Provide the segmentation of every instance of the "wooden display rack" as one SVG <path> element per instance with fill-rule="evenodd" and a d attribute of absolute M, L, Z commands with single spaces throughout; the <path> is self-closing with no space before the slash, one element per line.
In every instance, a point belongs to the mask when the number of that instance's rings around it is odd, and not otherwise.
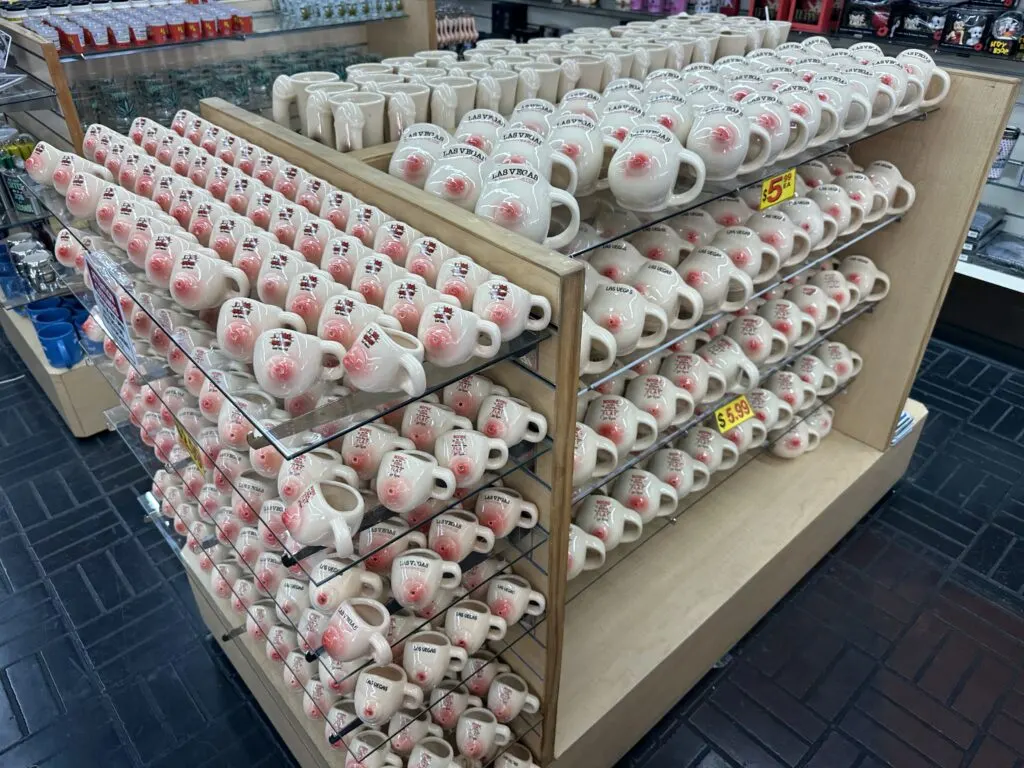
<path fill-rule="evenodd" d="M 345 155 L 215 98 L 202 103 L 202 116 L 411 224 L 552 302 L 557 335 L 542 344 L 535 369 L 549 384 L 514 363 L 503 363 L 484 371 L 547 415 L 554 449 L 539 473 L 551 488 L 512 476 L 511 482 L 542 509 L 542 522 L 550 532 L 546 574 L 527 563 L 523 573 L 549 600 L 542 631 L 545 642 L 505 660 L 528 679 L 542 699 L 543 730 L 534 748 L 544 766 L 600 768 L 614 765 L 743 635 L 825 555 L 904 473 L 919 437 L 927 410 L 907 398 L 1019 84 L 1015 79 L 952 70 L 952 90 L 937 112 L 856 143 L 850 151 L 862 165 L 877 159 L 892 159 L 917 189 L 917 203 L 901 222 L 864 239 L 855 251 L 871 256 L 892 279 L 891 295 L 874 310 L 835 335 L 859 351 L 867 364 L 838 406 L 835 429 L 817 451 L 791 462 L 762 455 L 716 483 L 672 526 L 612 554 L 606 567 L 567 584 L 565 555 L 571 512 L 571 471 L 577 394 L 583 278 L 580 265 L 385 174 L 389 148 L 379 148 L 370 163 Z M 891 448 L 893 430 L 904 407 L 915 417 L 913 432 Z"/>

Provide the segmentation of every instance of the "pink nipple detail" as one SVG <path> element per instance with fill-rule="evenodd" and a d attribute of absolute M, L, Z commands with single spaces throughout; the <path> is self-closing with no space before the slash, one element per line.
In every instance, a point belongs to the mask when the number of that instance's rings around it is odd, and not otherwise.
<path fill-rule="evenodd" d="M 424 335 L 424 343 L 427 348 L 437 352 L 446 351 L 454 342 L 451 332 L 447 326 L 435 326 L 428 329 Z"/>
<path fill-rule="evenodd" d="M 407 252 L 404 244 L 397 240 L 392 240 L 385 243 L 376 250 L 386 255 L 397 263 L 405 257 Z"/>
<path fill-rule="evenodd" d="M 686 283 L 692 287 L 699 287 L 703 285 L 704 280 L 703 273 L 698 270 L 691 270 L 685 273 L 684 279 Z"/>
<path fill-rule="evenodd" d="M 419 178 L 425 172 L 427 165 L 426 159 L 421 154 L 413 154 L 405 159 L 403 166 L 404 173 L 407 179 Z"/>
<path fill-rule="evenodd" d="M 496 220 L 500 222 L 513 223 L 520 221 L 523 216 L 523 207 L 518 201 L 512 200 L 504 200 L 497 206 L 496 213 Z"/>
<path fill-rule="evenodd" d="M 609 439 L 617 445 L 621 444 L 625 436 L 625 429 L 620 425 L 615 423 L 607 422 L 600 425 L 597 431 L 600 435 Z"/>
<path fill-rule="evenodd" d="M 273 230 L 274 235 L 283 243 L 290 245 L 294 242 L 296 232 L 294 226 L 284 223 L 278 223 Z"/>
<path fill-rule="evenodd" d="M 454 560 L 458 553 L 458 548 L 457 543 L 450 537 L 444 536 L 439 538 L 431 544 L 431 548 L 446 560 Z"/>
<path fill-rule="evenodd" d="M 733 145 L 737 139 L 734 130 L 729 126 L 721 125 L 711 129 L 710 138 L 712 142 L 722 145 L 726 148 Z"/>
<path fill-rule="evenodd" d="M 472 476 L 476 464 L 470 459 L 466 457 L 463 457 L 453 461 L 450 467 L 451 470 L 457 478 L 463 478 Z"/>
<path fill-rule="evenodd" d="M 486 424 L 483 431 L 488 437 L 495 438 L 502 438 L 506 433 L 506 426 L 501 420 L 491 418 L 487 420 Z"/>
<path fill-rule="evenodd" d="M 281 383 L 286 383 L 291 381 L 294 377 L 297 371 L 297 364 L 293 359 L 281 356 L 276 356 L 268 362 L 267 371 L 270 378 L 275 381 Z"/>
<path fill-rule="evenodd" d="M 199 283 L 197 279 L 190 275 L 180 275 L 173 280 L 173 292 L 176 298 L 183 298 L 188 300 L 194 297 L 197 293 L 199 289 Z"/>
<path fill-rule="evenodd" d="M 609 313 L 602 318 L 602 325 L 608 330 L 614 333 L 622 328 L 624 324 L 624 320 L 622 316 L 616 313 Z"/>
<path fill-rule="evenodd" d="M 358 288 L 359 292 L 363 295 L 367 302 L 379 306 L 382 304 L 384 296 L 384 289 L 378 281 L 368 279 L 360 282 Z"/>
<path fill-rule="evenodd" d="M 465 179 L 453 176 L 446 179 L 444 183 L 444 187 L 448 197 L 459 198 L 466 194 L 468 185 Z"/>
<path fill-rule="evenodd" d="M 313 294 L 306 293 L 300 293 L 291 300 L 289 310 L 297 314 L 305 320 L 309 326 L 315 320 L 321 311 L 320 303 Z"/>
<path fill-rule="evenodd" d="M 651 167 L 652 161 L 649 155 L 640 152 L 636 152 L 629 157 L 626 164 L 626 170 L 629 175 L 642 175 Z"/>
<path fill-rule="evenodd" d="M 378 486 L 378 494 L 383 504 L 390 508 L 401 505 L 404 500 L 408 497 L 410 490 L 407 482 L 400 478 L 389 478 L 385 482 Z"/>

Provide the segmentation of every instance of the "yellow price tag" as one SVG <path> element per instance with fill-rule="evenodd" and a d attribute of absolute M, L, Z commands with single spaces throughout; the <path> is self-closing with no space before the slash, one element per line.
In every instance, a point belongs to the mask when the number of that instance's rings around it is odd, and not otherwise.
<path fill-rule="evenodd" d="M 729 403 L 715 410 L 714 415 L 716 424 L 719 430 L 723 434 L 729 430 L 755 417 L 754 411 L 745 395 L 741 395 Z"/>
<path fill-rule="evenodd" d="M 203 471 L 203 466 L 201 450 L 191 436 L 176 418 L 175 420 L 176 430 L 179 442 L 186 451 L 197 468 Z"/>
<path fill-rule="evenodd" d="M 791 198 L 795 195 L 795 186 L 796 170 L 793 168 L 780 175 L 773 177 L 762 182 L 760 210 L 771 207 Z"/>

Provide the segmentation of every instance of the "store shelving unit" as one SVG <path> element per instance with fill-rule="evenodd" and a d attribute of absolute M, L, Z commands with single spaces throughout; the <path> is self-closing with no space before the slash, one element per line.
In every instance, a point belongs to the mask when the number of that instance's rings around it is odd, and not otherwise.
<path fill-rule="evenodd" d="M 1017 276 L 982 264 L 963 261 L 956 264 L 956 273 L 1020 293 L 1024 293 L 1024 277 Z"/>
<path fill-rule="evenodd" d="M 526 660 L 544 672 L 543 764 L 610 766 L 838 540 L 902 474 L 913 451 L 926 411 L 906 397 L 951 274 L 1008 111 L 1017 95 L 1015 80 L 955 71 L 950 96 L 935 113 L 850 142 L 850 152 L 861 162 L 893 158 L 918 190 L 917 204 L 898 225 L 880 227 L 850 250 L 871 255 L 892 278 L 893 292 L 872 314 L 840 328 L 836 336 L 859 351 L 870 362 L 837 406 L 837 430 L 816 453 L 790 463 L 762 454 L 716 484 L 677 519 L 610 560 L 612 567 L 564 583 L 564 541 L 571 514 L 566 488 L 552 487 L 548 550 L 546 648 Z M 388 211 L 403 202 L 403 219 L 485 264 L 502 263 L 502 271 L 534 292 L 543 285 L 509 272 L 510 254 L 529 254 L 553 264 L 570 263 L 381 173 L 391 149 L 385 146 L 346 157 L 217 99 L 203 102 L 203 116 Z M 548 354 L 554 343 L 578 349 L 563 293 L 556 337 L 541 344 L 537 372 L 553 382 L 558 415 L 573 414 L 578 380 L 573 363 Z M 917 422 L 909 438 L 890 448 L 889 441 L 905 404 Z M 554 418 L 552 459 L 565 465 L 564 419 Z M 973 137 L 969 147 L 943 148 L 964 134 Z M 517 376 L 531 374 L 510 365 Z M 959 179 L 953 189 L 942 180 Z M 743 179 L 731 188 L 759 180 Z M 710 190 L 713 197 L 731 190 Z"/>
<path fill-rule="evenodd" d="M 506 542 L 508 566 L 546 596 L 547 610 L 537 622 L 523 623 L 492 650 L 524 678 L 542 702 L 540 716 L 516 720 L 515 731 L 545 766 L 611 766 L 866 513 L 907 468 L 927 412 L 907 397 L 916 372 L 1016 92 L 1016 80 L 954 71 L 951 93 L 938 110 L 872 130 L 869 135 L 815 150 L 816 156 L 845 146 L 862 165 L 876 159 L 893 159 L 917 189 L 916 206 L 899 220 L 890 218 L 835 246 L 829 255 L 858 252 L 872 257 L 893 281 L 889 298 L 868 310 L 854 309 L 828 336 L 849 344 L 865 357 L 865 369 L 836 399 L 835 429 L 816 451 L 791 463 L 757 451 L 733 471 L 715 476 L 711 488 L 686 500 L 672 520 L 651 525 L 640 542 L 614 550 L 605 568 L 568 581 L 566 553 L 576 491 L 572 485 L 574 435 L 581 384 L 578 373 L 583 301 L 583 267 L 573 258 L 555 253 L 379 171 L 386 148 L 371 157 L 344 155 L 217 98 L 202 102 L 203 117 L 401 219 L 552 303 L 553 328 L 506 351 L 506 358 L 479 366 L 485 375 L 526 400 L 549 420 L 546 440 L 513 453 L 500 478 L 541 509 L 537 532 Z M 235 542 L 218 543 L 219 526 L 197 529 L 203 538 L 182 539 L 168 519 L 185 520 L 184 509 L 156 509 L 154 498 L 143 498 L 145 509 L 181 557 L 206 623 L 304 768 L 342 768 L 345 754 L 326 741 L 322 720 L 313 724 L 297 709 L 295 692 L 282 682 L 279 665 L 268 663 L 264 645 L 245 631 L 253 609 L 232 604 L 239 594 L 214 595 L 201 560 L 239 551 Z M 311 449 L 288 439 L 314 426 L 323 438 L 337 439 L 368 417 L 351 415 L 368 403 L 354 399 L 272 427 L 254 422 L 248 445 L 293 457 Z M 154 464 L 152 447 L 139 443 L 146 467 L 187 476 L 195 459 L 203 466 L 217 465 L 195 434 L 198 454 L 192 459 L 181 448 Z M 151 384 L 159 401 L 167 365 L 145 353 L 129 376 Z M 776 166 L 733 183 L 709 186 L 696 205 L 778 173 Z M 99 355 L 93 365 L 117 389 L 126 370 Z M 916 422 L 909 437 L 890 447 L 892 433 L 904 408 Z M 125 410 L 117 410 L 109 419 L 129 442 L 140 439 Z M 305 571 L 315 550 L 288 554 Z M 463 374 L 451 371 L 431 381 L 437 387 Z M 132 275 L 127 271 L 116 278 L 131 295 Z M 404 403 L 372 404 L 375 414 Z M 489 479 L 467 490 L 473 495 L 493 481 Z M 56 209 L 64 225 L 81 226 Z"/>

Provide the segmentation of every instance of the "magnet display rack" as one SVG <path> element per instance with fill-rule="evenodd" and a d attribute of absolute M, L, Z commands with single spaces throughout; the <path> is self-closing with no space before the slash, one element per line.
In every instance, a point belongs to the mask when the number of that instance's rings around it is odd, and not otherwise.
<path fill-rule="evenodd" d="M 829 335 L 854 347 L 867 361 L 861 374 L 836 401 L 835 429 L 816 451 L 790 462 L 759 452 L 733 471 L 716 475 L 706 492 L 686 498 L 674 520 L 651 525 L 640 542 L 613 550 L 604 568 L 567 582 L 566 554 L 573 502 L 572 465 L 577 402 L 583 387 L 578 374 L 583 297 L 582 265 L 392 178 L 356 156 L 343 155 L 217 98 L 202 102 L 203 117 L 409 223 L 552 303 L 553 327 L 481 372 L 528 402 L 548 419 L 548 439 L 514 456 L 502 480 L 541 508 L 541 530 L 509 543 L 510 567 L 546 596 L 548 610 L 539 622 L 520 627 L 494 651 L 527 681 L 542 703 L 539 715 L 516 722 L 514 731 L 545 766 L 611 766 L 868 511 L 906 469 L 927 412 L 907 397 L 1019 83 L 1004 77 L 953 71 L 951 92 L 936 113 L 884 127 L 848 144 L 858 163 L 891 158 L 917 189 L 916 205 L 897 222 L 888 218 L 833 248 L 853 248 L 875 260 L 892 280 L 891 294 L 869 313 L 852 312 Z M 203 616 L 302 766 L 341 766 L 344 754 L 327 746 L 321 721 L 315 728 L 295 710 L 294 698 L 263 651 L 244 630 L 245 619 L 203 582 L 201 558 L 217 546 L 215 536 L 192 552 L 170 532 L 167 516 L 151 515 L 181 554 Z M 914 431 L 895 446 L 889 446 L 895 425 L 904 408 L 915 418 Z M 279 445 L 289 430 L 285 423 L 268 435 L 252 434 L 252 446 Z M 187 473 L 191 459 L 182 454 L 166 457 L 165 470 Z M 139 439 L 122 414 L 111 417 L 127 439 Z M 93 361 L 116 383 L 112 364 L 101 356 Z M 137 371 L 146 381 L 159 379 L 160 370 Z M 702 201 L 730 190 L 708 189 Z M 635 459 L 623 458 L 617 473 Z"/>

